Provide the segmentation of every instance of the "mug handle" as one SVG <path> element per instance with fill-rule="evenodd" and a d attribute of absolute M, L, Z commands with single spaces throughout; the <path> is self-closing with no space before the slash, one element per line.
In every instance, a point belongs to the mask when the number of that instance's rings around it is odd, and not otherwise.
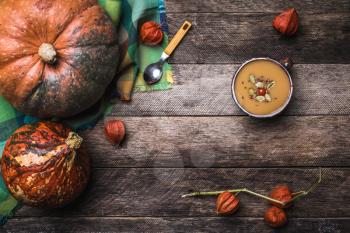
<path fill-rule="evenodd" d="M 286 57 L 282 59 L 281 58 L 280 63 L 289 71 L 290 71 L 294 63 L 293 62 L 290 58 Z"/>

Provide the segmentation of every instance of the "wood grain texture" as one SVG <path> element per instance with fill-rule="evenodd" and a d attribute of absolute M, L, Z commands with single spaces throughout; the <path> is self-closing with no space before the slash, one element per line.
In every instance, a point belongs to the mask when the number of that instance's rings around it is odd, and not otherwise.
<path fill-rule="evenodd" d="M 325 13 L 332 12 L 348 12 L 350 9 L 350 2 L 346 0 L 328 1 L 330 0 L 296 0 L 285 2 L 287 1 L 273 0 L 263 0 L 259 1 L 253 0 L 211 0 L 199 1 L 177 0 L 166 0 L 167 12 L 172 13 L 195 13 L 202 12 L 200 13 L 229 12 L 246 12 L 244 13 L 253 12 L 271 12 L 278 13 L 282 11 L 287 8 L 292 7 L 296 8 L 300 13 L 309 12 L 321 12 Z"/>
<path fill-rule="evenodd" d="M 255 57 L 268 56 L 274 58 L 280 59 L 286 56 L 290 57 L 297 63 L 313 63 L 317 64 L 324 63 L 340 63 L 342 64 L 350 62 L 350 10 L 345 13 L 310 13 L 300 14 L 301 25 L 296 36 L 288 38 L 280 35 L 273 29 L 272 24 L 275 14 L 269 13 L 184 13 L 168 14 L 168 19 L 171 35 L 176 32 L 185 18 L 194 25 L 171 59 L 172 63 L 179 63 L 183 64 L 194 63 L 204 64 L 215 63 L 241 63 L 246 60 Z"/>
<path fill-rule="evenodd" d="M 31 232 L 36 233 L 40 232 L 57 233 L 87 233 L 106 232 L 110 233 L 129 232 L 165 232 L 169 233 L 176 232 L 230 232 L 234 233 L 257 232 L 261 233 L 270 232 L 276 232 L 265 224 L 261 218 L 218 217 L 182 218 L 170 218 L 160 217 L 156 218 L 148 217 L 131 217 L 127 218 L 113 217 L 104 218 L 88 217 L 82 217 L 78 218 L 17 218 L 10 220 L 11 224 L 8 224 L 0 228 L 5 233 L 26 233 Z M 287 233 L 295 233 L 306 232 L 310 233 L 331 232 L 345 233 L 350 231 L 350 227 L 349 220 L 344 218 L 336 219 L 319 219 L 309 218 L 311 219 L 290 218 L 287 226 L 279 230 Z"/>
<path fill-rule="evenodd" d="M 223 190 L 231 188 L 249 188 L 263 194 L 268 194 L 273 187 L 278 184 L 287 184 L 296 192 L 307 188 L 314 182 L 318 175 L 318 169 L 308 169 L 291 168 L 273 169 L 269 168 L 259 169 L 250 168 L 246 169 L 209 169 L 163 168 L 135 169 L 128 168 L 124 169 L 94 169 L 89 187 L 81 198 L 73 204 L 65 208 L 57 210 L 39 210 L 28 207 L 24 207 L 17 212 L 16 216 L 26 217 L 33 216 L 74 218 L 78 216 L 83 217 L 91 216 L 100 217 L 137 217 L 141 216 L 156 217 L 215 217 L 215 197 L 191 198 L 182 198 L 179 196 L 186 193 L 190 190 Z M 324 168 L 323 182 L 314 193 L 296 203 L 287 213 L 289 217 L 308 218 L 316 217 L 321 218 L 349 217 L 350 201 L 350 169 L 346 168 Z M 244 194 L 240 194 L 241 205 L 235 217 L 262 217 L 269 204 L 263 200 Z"/>
<path fill-rule="evenodd" d="M 112 115 L 117 116 L 166 116 L 185 115 L 189 116 L 198 115 L 214 116 L 223 115 L 245 115 L 233 101 L 231 87 L 233 74 L 238 69 L 239 65 L 227 64 L 229 65 L 206 65 L 192 64 L 188 65 L 174 65 L 174 70 L 176 83 L 172 90 L 160 92 L 135 93 L 131 103 L 116 102 Z M 291 72 L 294 84 L 294 94 L 290 104 L 283 115 L 329 115 L 350 114 L 350 110 L 349 106 L 350 100 L 350 65 L 330 64 L 326 65 L 322 64 L 300 64 L 293 67 Z"/>
<path fill-rule="evenodd" d="M 176 32 L 185 19 L 192 21 L 193 28 L 172 57 L 176 82 L 173 90 L 165 92 L 136 93 L 129 104 L 117 102 L 112 113 L 107 119 L 123 119 L 127 128 L 127 138 L 120 148 L 113 146 L 104 139 L 102 121 L 93 129 L 81 133 L 85 140 L 86 147 L 92 158 L 94 167 L 88 188 L 76 202 L 62 209 L 44 210 L 22 207 L 8 223 L 0 228 L 0 232 L 12 233 L 63 232 L 240 232 L 323 232 L 350 233 L 350 147 L 349 122 L 350 82 L 350 2 L 346 0 L 335 1 L 297 0 L 288 3 L 276 0 L 208 0 L 204 1 L 166 0 L 170 35 Z M 234 103 L 231 96 L 231 79 L 239 64 L 251 57 L 267 56 L 279 59 L 286 56 L 290 57 L 297 63 L 292 71 L 295 88 L 294 96 L 287 110 L 279 117 L 264 122 L 244 116 Z M 287 212 L 289 223 L 284 229 L 272 230 L 263 222 L 262 217 L 269 204 L 264 201 L 245 194 L 240 194 L 241 206 L 236 215 L 228 217 L 217 217 L 215 213 L 215 197 L 193 198 L 183 198 L 179 196 L 192 190 L 218 190 L 246 187 L 267 195 L 276 184 L 286 184 L 296 191 L 306 188 L 315 180 L 318 166 L 324 166 L 324 180 L 316 191 L 298 202 Z M 281 37 L 272 27 L 273 17 L 288 7 L 296 7 L 299 13 L 301 26 L 297 36 L 290 38 Z"/>
<path fill-rule="evenodd" d="M 350 162 L 350 138 L 349 131 L 350 125 L 349 116 L 321 116 L 317 117 L 282 117 L 270 120 L 259 121 L 248 117 L 133 117 L 111 118 L 105 119 L 121 119 L 126 123 L 127 138 L 120 148 L 111 145 L 106 139 L 103 132 L 103 122 L 99 123 L 95 128 L 81 133 L 87 146 L 87 150 L 92 157 L 94 167 L 239 167 L 259 167 L 308 166 L 348 166 Z"/>

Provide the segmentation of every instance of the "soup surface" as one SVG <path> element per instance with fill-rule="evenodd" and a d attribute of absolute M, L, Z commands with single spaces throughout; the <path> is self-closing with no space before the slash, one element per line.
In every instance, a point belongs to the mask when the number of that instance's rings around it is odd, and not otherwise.
<path fill-rule="evenodd" d="M 234 86 L 236 98 L 240 105 L 248 112 L 255 115 L 265 115 L 273 113 L 283 107 L 288 100 L 291 93 L 291 84 L 288 76 L 284 69 L 272 61 L 266 60 L 256 60 L 247 64 L 241 69 L 237 75 Z"/>

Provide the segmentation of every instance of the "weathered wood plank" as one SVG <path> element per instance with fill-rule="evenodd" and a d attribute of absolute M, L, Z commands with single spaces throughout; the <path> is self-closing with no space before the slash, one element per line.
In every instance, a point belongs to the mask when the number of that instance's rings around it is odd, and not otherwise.
<path fill-rule="evenodd" d="M 171 61 L 174 63 L 180 63 L 184 64 L 191 63 L 240 63 L 253 57 L 268 56 L 275 58 L 290 57 L 297 63 L 343 63 L 349 63 L 350 59 L 350 15 L 347 11 L 346 13 L 330 13 L 318 14 L 310 13 L 300 14 L 301 26 L 297 36 L 290 38 L 282 37 L 272 28 L 272 21 L 275 14 L 267 13 L 178 13 L 168 14 L 168 19 L 170 32 L 175 33 L 185 18 L 193 22 L 193 28 L 175 54 Z"/>
<path fill-rule="evenodd" d="M 127 138 L 121 148 L 111 145 L 105 138 L 103 130 L 103 123 L 101 122 L 93 129 L 80 133 L 85 139 L 88 152 L 92 156 L 95 167 L 236 167 L 262 167 L 271 166 L 275 167 L 288 166 L 348 166 L 350 162 L 350 125 L 349 116 L 320 116 L 318 117 L 282 117 L 271 120 L 257 120 L 247 117 L 129 117 L 117 118 L 124 120 L 127 128 Z"/>
<path fill-rule="evenodd" d="M 167 12 L 172 13 L 197 13 L 201 12 L 205 13 L 222 12 L 276 12 L 280 12 L 285 9 L 291 7 L 295 7 L 300 13 L 309 12 L 313 12 L 311 13 L 320 12 L 326 13 L 331 12 L 349 12 L 350 8 L 350 2 L 346 0 L 328 1 L 330 0 L 295 0 L 291 2 L 286 3 L 285 1 L 275 0 L 263 0 L 259 1 L 253 0 L 213 0 L 199 1 L 177 0 L 166 0 Z"/>
<path fill-rule="evenodd" d="M 268 232 L 276 232 L 264 223 L 262 219 L 258 218 L 219 217 L 182 218 L 160 218 L 142 217 L 128 218 L 112 217 L 106 218 L 83 217 L 79 218 L 18 218 L 12 219 L 4 226 L 0 228 L 3 233 L 36 233 L 40 232 L 61 233 L 78 233 L 107 232 L 111 233 L 128 232 L 165 232 L 169 233 L 174 232 L 235 232 L 239 233 L 246 232 L 257 232 L 261 233 Z M 307 233 L 332 232 L 346 233 L 350 231 L 349 219 L 344 218 L 338 219 L 309 219 L 291 218 L 287 226 L 281 229 L 283 232 L 292 233 L 309 232 Z"/>
<path fill-rule="evenodd" d="M 139 116 L 143 115 L 152 116 L 163 115 L 167 116 L 182 115 L 245 115 L 234 102 L 232 97 L 231 88 L 232 79 L 234 72 L 238 69 L 239 65 L 195 65 L 173 65 L 174 69 L 176 82 L 172 90 L 164 92 L 134 93 L 132 103 L 127 103 L 117 102 L 112 115 L 119 116 Z M 295 65 L 292 69 L 292 73 L 295 90 L 291 103 L 283 115 L 320 115 L 325 114 L 329 115 L 346 114 L 350 114 L 350 84 L 349 80 L 350 76 L 350 65 L 343 65 L 305 64 L 303 65 Z"/>
<path fill-rule="evenodd" d="M 89 186 L 84 195 L 74 204 L 59 210 L 39 210 L 28 207 L 24 207 L 17 212 L 15 216 L 29 216 L 62 217 L 71 218 L 79 216 L 110 217 L 130 217 L 140 216 L 163 217 L 200 217 L 216 216 L 215 209 L 215 197 L 195 198 L 182 198 L 179 196 L 191 190 L 219 190 L 231 188 L 240 188 L 244 187 L 252 189 L 260 193 L 268 194 L 273 187 L 278 184 L 287 184 L 296 192 L 307 188 L 317 179 L 318 169 L 251 169 L 180 169 L 159 168 L 149 169 L 129 169 L 95 169 Z M 328 168 L 324 170 L 323 182 L 314 193 L 296 203 L 293 208 L 288 210 L 288 217 L 323 218 L 349 217 L 350 201 L 350 169 L 334 168 Z M 269 204 L 264 201 L 245 194 L 240 194 L 241 206 L 235 217 L 262 217 Z"/>

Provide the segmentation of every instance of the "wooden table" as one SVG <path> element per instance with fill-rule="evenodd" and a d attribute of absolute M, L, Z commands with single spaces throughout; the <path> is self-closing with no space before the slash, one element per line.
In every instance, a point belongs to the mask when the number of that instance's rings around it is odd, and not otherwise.
<path fill-rule="evenodd" d="M 277 0 L 216 0 L 199 1 L 177 0 L 167 0 L 168 19 L 171 33 L 175 32 L 185 18 L 193 22 L 193 29 L 172 59 L 177 84 L 171 91 L 135 94 L 130 104 L 118 102 L 109 118 L 123 119 L 127 125 L 128 137 L 121 149 L 110 145 L 103 136 L 103 122 L 93 129 L 83 133 L 93 160 L 93 172 L 91 181 L 86 191 L 78 201 L 64 209 L 48 211 L 22 207 L 0 232 L 235 232 L 273 232 L 261 219 L 269 203 L 245 194 L 240 195 L 241 207 L 234 216 L 218 217 L 215 212 L 215 197 L 181 199 L 180 195 L 192 190 L 218 190 L 245 187 L 267 195 L 275 184 L 284 183 L 296 190 L 306 189 L 317 178 L 317 167 L 324 167 L 324 179 L 318 189 L 306 198 L 298 202 L 287 212 L 289 223 L 281 232 L 350 232 L 350 63 L 350 0 L 296 0 L 291 3 Z M 279 117 L 269 120 L 255 120 L 243 114 L 234 103 L 231 96 L 231 81 L 233 73 L 241 63 L 251 57 L 268 56 L 275 58 L 292 57 L 296 64 L 292 71 L 295 87 L 295 94 L 287 110 Z M 271 26 L 274 16 L 289 6 L 297 7 L 300 15 L 301 27 L 297 36 L 292 38 L 281 38 Z"/>

